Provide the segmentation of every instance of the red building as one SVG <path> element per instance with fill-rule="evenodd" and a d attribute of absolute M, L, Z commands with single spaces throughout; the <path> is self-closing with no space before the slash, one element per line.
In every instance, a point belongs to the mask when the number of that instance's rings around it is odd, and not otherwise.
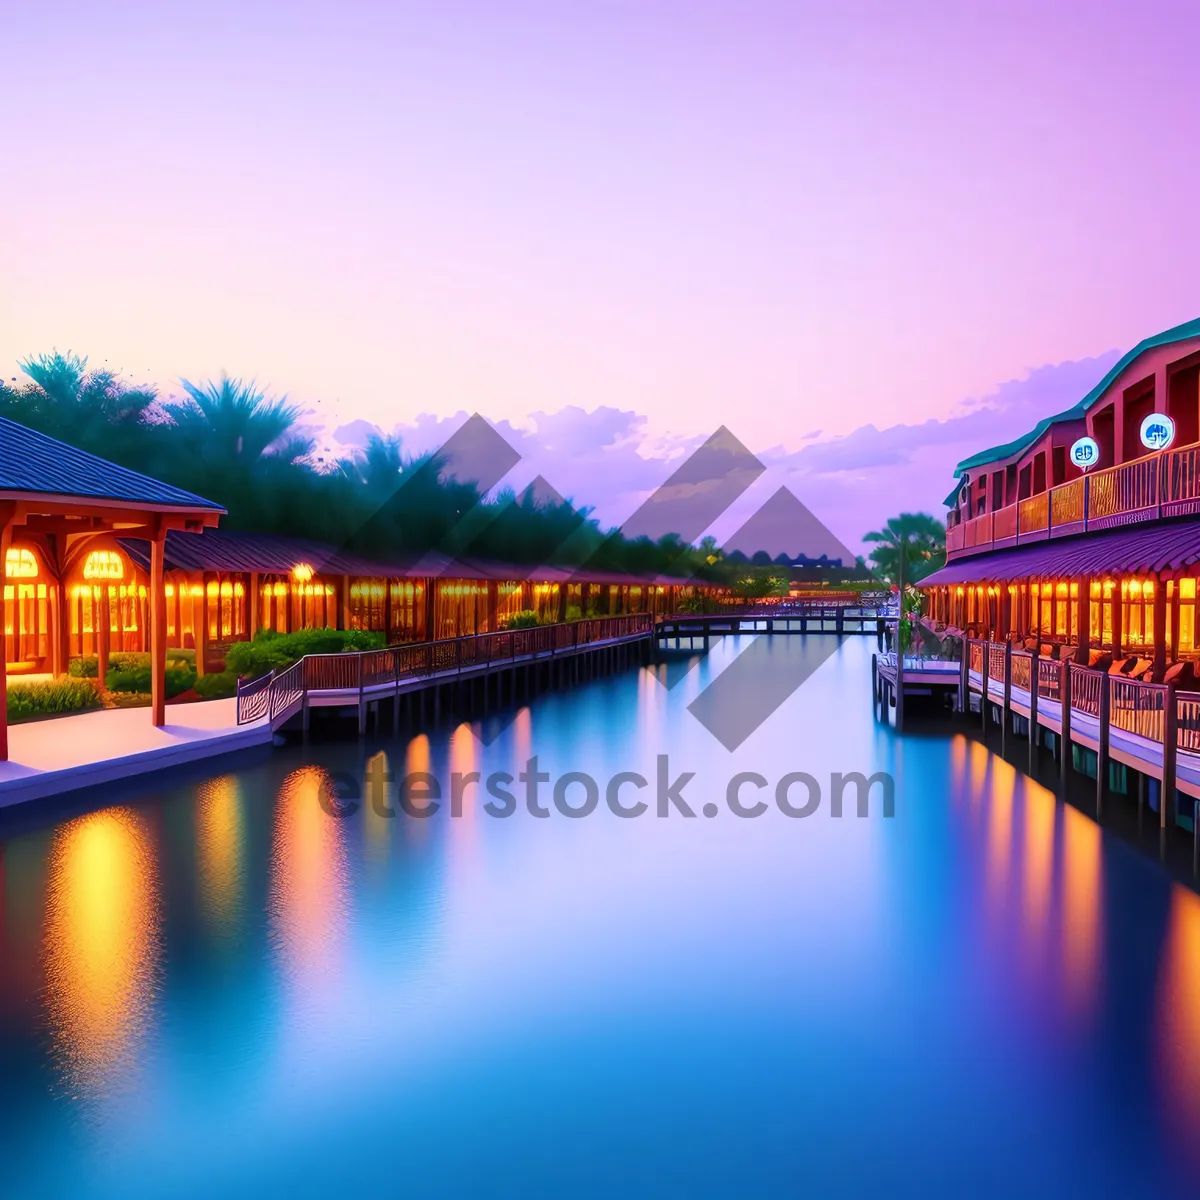
<path fill-rule="evenodd" d="M 927 594 L 927 613 L 938 622 L 990 640 L 1039 641 L 1057 656 L 1065 646 L 1076 662 L 1096 661 L 1101 651 L 1145 660 L 1137 675 L 1161 680 L 1172 662 L 1200 657 L 1195 626 L 1196 584 L 1200 566 L 1200 326 L 1198 319 L 1144 340 L 1122 358 L 1098 385 L 1070 408 L 1046 418 L 1025 435 L 958 463 L 956 488 L 947 499 L 947 566 L 920 584 Z"/>

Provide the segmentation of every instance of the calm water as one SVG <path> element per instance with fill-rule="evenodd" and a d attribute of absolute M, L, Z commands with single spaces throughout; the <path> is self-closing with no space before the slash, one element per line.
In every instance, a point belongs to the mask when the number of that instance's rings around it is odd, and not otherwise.
<path fill-rule="evenodd" d="M 0 1193 L 149 1195 L 371 1187 L 410 1194 L 761 1194 L 1196 1195 L 1200 1186 L 1200 898 L 1170 883 L 1156 866 L 962 736 L 898 739 L 870 721 L 868 641 L 851 640 L 738 751 L 730 754 L 687 711 L 688 702 L 734 655 L 728 641 L 669 689 L 647 668 L 538 698 L 485 745 L 466 726 L 411 740 L 291 746 L 233 773 L 165 787 L 0 843 Z M 620 820 L 601 809 L 584 820 L 487 817 L 470 790 L 460 818 L 328 817 L 317 800 L 329 772 L 362 774 L 367 756 L 384 749 L 393 772 L 513 771 L 533 752 L 547 772 L 655 773 L 655 754 L 696 775 L 683 793 L 692 807 L 718 803 L 717 817 Z M 889 770 L 897 777 L 895 818 L 815 817 L 739 819 L 724 806 L 725 783 L 743 769 L 775 781 L 790 771 Z M 775 638 L 778 655 L 804 653 L 800 639 Z"/>

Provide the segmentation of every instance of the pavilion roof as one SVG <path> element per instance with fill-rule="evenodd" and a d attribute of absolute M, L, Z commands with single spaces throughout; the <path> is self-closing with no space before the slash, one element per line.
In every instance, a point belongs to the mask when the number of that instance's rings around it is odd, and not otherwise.
<path fill-rule="evenodd" d="M 401 578 L 439 577 L 504 581 L 583 582 L 644 586 L 652 584 L 686 584 L 692 580 L 662 576 L 647 577 L 581 568 L 512 564 L 467 557 L 457 558 L 433 551 L 403 562 L 384 562 L 311 539 L 210 528 L 199 534 L 171 530 L 166 537 L 165 560 L 166 569 L 273 574 L 289 574 L 298 563 L 310 565 L 317 574 Z M 138 538 L 119 538 L 120 544 L 144 570 L 149 566 L 149 542 Z"/>
<path fill-rule="evenodd" d="M 194 494 L 104 459 L 4 417 L 0 417 L 0 494 L 24 493 L 123 502 L 139 508 L 202 510 L 218 514 L 225 511 L 221 506 Z"/>

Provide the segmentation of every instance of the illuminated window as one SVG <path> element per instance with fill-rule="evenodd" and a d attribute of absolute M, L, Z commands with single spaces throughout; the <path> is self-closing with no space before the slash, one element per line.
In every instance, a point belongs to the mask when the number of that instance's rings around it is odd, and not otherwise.
<path fill-rule="evenodd" d="M 14 547 L 7 550 L 5 558 L 5 567 L 7 579 L 26 579 L 37 578 L 39 571 L 37 561 L 32 551 L 28 549 Z"/>
<path fill-rule="evenodd" d="M 292 576 L 295 581 L 302 583 L 306 583 L 313 578 L 314 571 L 310 564 L 302 563 L 297 563 L 292 570 Z"/>
<path fill-rule="evenodd" d="M 117 580 L 122 579 L 124 575 L 122 558 L 118 552 L 110 550 L 94 550 L 88 554 L 84 565 L 83 574 L 85 579 L 102 579 Z"/>

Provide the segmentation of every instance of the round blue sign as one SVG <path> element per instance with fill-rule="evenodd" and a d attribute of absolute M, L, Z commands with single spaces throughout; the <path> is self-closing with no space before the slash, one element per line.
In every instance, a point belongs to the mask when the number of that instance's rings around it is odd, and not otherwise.
<path fill-rule="evenodd" d="M 1070 449 L 1070 460 L 1075 467 L 1082 471 L 1086 471 L 1098 465 L 1100 457 L 1100 449 L 1098 443 L 1091 436 L 1083 436 L 1074 442 Z"/>
<path fill-rule="evenodd" d="M 1141 440 L 1144 446 L 1151 450 L 1157 451 L 1165 449 L 1173 442 L 1175 434 L 1175 426 L 1173 420 L 1165 414 L 1159 413 L 1152 413 L 1143 420 L 1140 429 Z"/>

